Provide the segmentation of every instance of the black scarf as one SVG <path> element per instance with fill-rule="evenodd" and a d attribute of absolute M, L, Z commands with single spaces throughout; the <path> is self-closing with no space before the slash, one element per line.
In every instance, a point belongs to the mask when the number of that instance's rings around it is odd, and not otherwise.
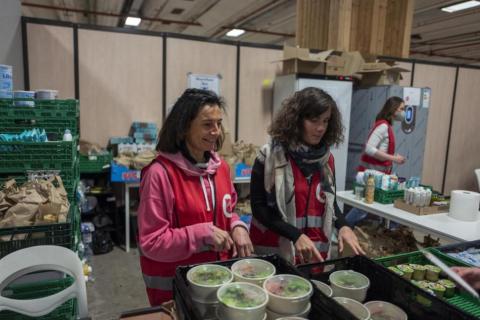
<path fill-rule="evenodd" d="M 326 145 L 322 143 L 317 147 L 312 147 L 302 144 L 294 146 L 290 146 L 288 149 L 288 154 L 294 161 L 300 169 L 303 175 L 308 178 L 318 171 L 322 172 L 322 169 L 328 161 L 328 157 L 326 157 L 328 153 L 329 149 Z"/>

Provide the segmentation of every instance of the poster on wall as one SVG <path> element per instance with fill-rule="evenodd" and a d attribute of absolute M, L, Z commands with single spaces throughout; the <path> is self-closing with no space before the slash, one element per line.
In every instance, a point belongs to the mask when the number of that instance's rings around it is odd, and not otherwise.
<path fill-rule="evenodd" d="M 220 81 L 221 77 L 219 74 L 215 75 L 197 74 L 189 73 L 188 76 L 188 88 L 194 88 L 208 90 L 215 92 L 218 96 L 220 93 Z"/>

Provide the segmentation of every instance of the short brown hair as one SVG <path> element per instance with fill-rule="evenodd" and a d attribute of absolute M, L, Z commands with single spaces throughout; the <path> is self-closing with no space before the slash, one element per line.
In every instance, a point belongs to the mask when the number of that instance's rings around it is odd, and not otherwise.
<path fill-rule="evenodd" d="M 376 121 L 383 120 L 385 120 L 392 124 L 392 120 L 393 116 L 398 108 L 404 101 L 403 99 L 397 96 L 393 96 L 389 98 L 388 98 L 385 103 L 381 110 L 377 115 L 376 117 Z"/>
<path fill-rule="evenodd" d="M 272 139 L 286 146 L 294 144 L 302 143 L 303 123 L 305 119 L 312 119 L 317 117 L 331 109 L 331 114 L 327 130 L 322 140 L 327 146 L 338 145 L 343 141 L 343 127 L 340 112 L 336 103 L 330 95 L 321 89 L 312 87 L 308 87 L 300 91 L 296 92 L 291 96 L 282 102 L 282 108 L 275 117 L 271 126 L 269 129 L 269 133 Z"/>
<path fill-rule="evenodd" d="M 197 116 L 204 106 L 217 106 L 225 112 L 225 104 L 223 99 L 211 91 L 198 89 L 187 89 L 178 99 L 175 103 L 170 112 L 159 133 L 158 142 L 155 150 L 170 153 L 175 153 L 180 151 L 181 145 L 184 143 L 186 134 L 189 129 L 192 122 Z M 220 150 L 223 144 L 224 136 L 224 129 L 222 124 L 220 135 L 216 142 L 216 150 Z"/>

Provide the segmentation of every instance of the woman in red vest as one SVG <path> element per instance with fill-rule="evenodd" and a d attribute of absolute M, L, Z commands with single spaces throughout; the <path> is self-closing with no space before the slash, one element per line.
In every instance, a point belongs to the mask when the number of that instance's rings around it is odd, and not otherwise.
<path fill-rule="evenodd" d="M 389 174 L 392 172 L 392 167 L 393 163 L 402 164 L 406 161 L 405 157 L 395 153 L 395 138 L 393 128 L 393 121 L 404 121 L 405 117 L 405 105 L 403 99 L 396 96 L 388 98 L 381 110 L 377 115 L 375 123 L 369 134 L 364 152 L 361 157 L 360 165 L 357 171 L 364 171 L 367 169 L 372 169 Z M 347 222 L 353 226 L 366 217 L 368 213 L 357 208 L 353 208 L 346 216 Z"/>
<path fill-rule="evenodd" d="M 233 211 L 237 198 L 230 176 L 229 166 L 218 155 L 215 151 L 220 149 L 224 138 L 222 120 L 224 113 L 224 101 L 211 91 L 195 89 L 187 89 L 174 105 L 160 132 L 157 146 L 158 156 L 151 164 L 143 169 L 140 190 L 140 204 L 138 212 L 139 240 L 141 254 L 140 263 L 151 306 L 158 305 L 172 298 L 172 281 L 177 266 L 227 259 L 234 256 L 249 256 L 253 251 L 247 227 Z"/>
<path fill-rule="evenodd" d="M 347 224 L 336 202 L 335 191 L 335 177 L 334 158 L 330 151 L 331 146 L 342 142 L 343 138 L 341 115 L 333 98 L 321 89 L 309 87 L 297 92 L 282 103 L 282 108 L 276 116 L 269 130 L 271 141 L 262 147 L 252 169 L 251 188 L 251 201 L 253 216 L 250 234 L 256 254 L 277 253 L 291 262 L 307 262 L 322 261 L 329 257 L 332 232 L 334 227 L 338 228 L 339 250 L 343 250 L 345 244 L 349 245 L 356 254 L 364 253 L 353 231 Z"/>

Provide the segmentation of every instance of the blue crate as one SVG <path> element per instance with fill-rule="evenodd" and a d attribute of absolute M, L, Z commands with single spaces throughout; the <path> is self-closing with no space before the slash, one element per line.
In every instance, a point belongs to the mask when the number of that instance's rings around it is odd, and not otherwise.
<path fill-rule="evenodd" d="M 140 177 L 141 171 L 139 170 L 134 170 L 130 169 L 127 167 L 119 165 L 112 161 L 111 166 L 111 181 L 114 182 L 140 182 Z"/>
<path fill-rule="evenodd" d="M 243 163 L 237 163 L 234 165 L 235 171 L 234 169 L 235 176 L 233 177 L 237 180 L 241 180 L 243 179 L 247 180 L 250 179 L 252 170 L 252 167 L 247 165 L 246 164 L 242 162 Z"/>

